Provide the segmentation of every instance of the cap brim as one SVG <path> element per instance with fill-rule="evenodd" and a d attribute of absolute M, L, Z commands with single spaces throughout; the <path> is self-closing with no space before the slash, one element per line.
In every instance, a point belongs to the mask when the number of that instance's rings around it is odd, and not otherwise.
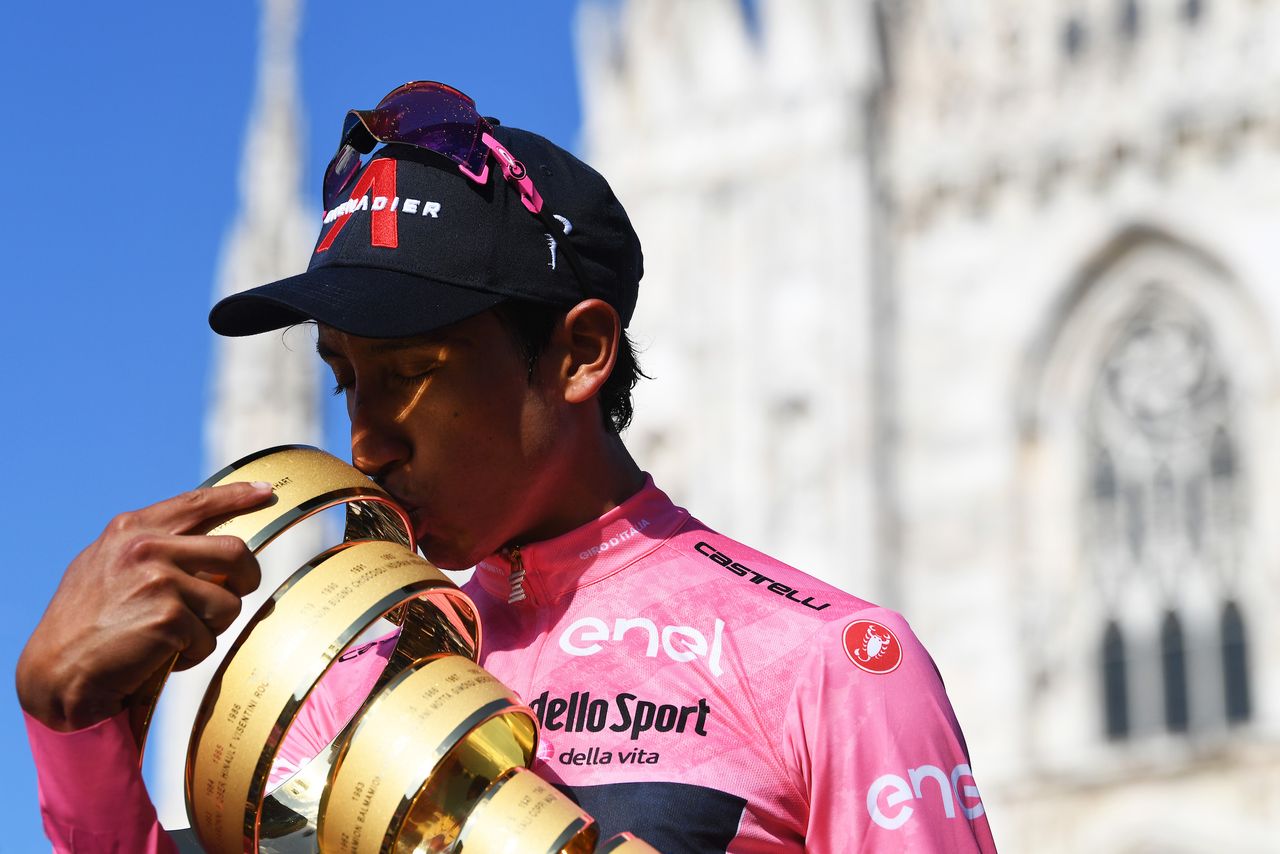
<path fill-rule="evenodd" d="M 422 335 L 480 313 L 508 298 L 501 295 L 452 285 L 396 271 L 364 267 L 326 266 L 226 297 L 213 306 L 208 323 L 216 333 L 228 336 L 248 336 L 312 320 L 353 335 L 371 338 L 398 338 Z"/>

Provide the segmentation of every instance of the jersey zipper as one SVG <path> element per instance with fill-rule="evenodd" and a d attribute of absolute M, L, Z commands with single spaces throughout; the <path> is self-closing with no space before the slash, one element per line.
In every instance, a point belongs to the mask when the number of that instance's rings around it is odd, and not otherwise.
<path fill-rule="evenodd" d="M 508 604 L 513 604 L 521 601 L 526 598 L 524 583 L 525 572 L 519 546 L 510 549 L 509 558 L 512 569 L 509 579 L 510 585 L 510 590 L 508 598 Z"/>

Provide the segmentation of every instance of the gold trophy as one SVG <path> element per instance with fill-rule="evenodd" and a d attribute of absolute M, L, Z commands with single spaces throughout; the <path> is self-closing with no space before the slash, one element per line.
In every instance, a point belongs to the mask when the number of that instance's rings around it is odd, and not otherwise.
<path fill-rule="evenodd" d="M 208 854 L 287 854 L 319 851 L 336 854 L 424 854 L 428 852 L 586 854 L 595 851 L 641 854 L 655 849 L 626 833 L 600 844 L 597 823 L 570 799 L 531 771 L 539 730 L 535 716 L 509 689 L 477 664 L 482 631 L 472 601 L 438 569 L 416 553 L 411 523 L 388 494 L 353 467 L 314 447 L 284 446 L 253 454 L 211 476 L 202 487 L 250 480 L 272 483 L 274 495 L 269 505 L 222 521 L 207 533 L 238 536 L 256 553 L 297 522 L 328 508 L 346 505 L 345 541 L 312 558 L 279 586 L 232 645 L 202 700 L 187 752 L 185 796 L 192 829 Z M 323 751 L 274 790 L 268 791 L 269 772 L 286 732 L 331 664 L 382 621 L 399 626 L 395 648 L 364 705 Z M 130 709 L 135 738 L 143 745 L 150 717 L 168 672 L 168 667 L 137 694 Z"/>

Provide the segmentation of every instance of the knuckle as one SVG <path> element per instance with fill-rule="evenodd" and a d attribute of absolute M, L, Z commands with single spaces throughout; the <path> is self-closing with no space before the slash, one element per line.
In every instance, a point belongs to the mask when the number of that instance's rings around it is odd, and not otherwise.
<path fill-rule="evenodd" d="M 130 537 L 123 549 L 124 558 L 130 563 L 144 563 L 156 557 L 160 546 L 160 540 L 156 536 L 148 534 L 138 534 Z"/>
<path fill-rule="evenodd" d="M 152 636 L 156 638 L 158 644 L 170 652 L 181 652 L 187 644 L 185 636 L 175 627 L 166 623 L 159 623 L 152 627 Z"/>
<path fill-rule="evenodd" d="M 186 642 L 182 635 L 172 627 L 166 624 L 157 624 L 149 627 L 149 637 L 156 647 L 168 653 L 182 652 Z"/>
<path fill-rule="evenodd" d="M 185 606 L 175 597 L 171 597 L 166 599 L 156 607 L 157 618 L 167 624 L 171 624 L 175 625 L 182 622 L 185 611 Z"/>
<path fill-rule="evenodd" d="M 179 501 L 185 508 L 198 509 L 207 501 L 207 490 L 195 489 L 182 493 L 179 497 Z"/>
<path fill-rule="evenodd" d="M 137 527 L 137 511 L 130 511 L 119 514 L 110 520 L 104 532 L 108 535 L 120 535 L 129 533 Z"/>
<path fill-rule="evenodd" d="M 170 574 L 161 566 L 149 566 L 140 573 L 139 584 L 143 592 L 153 598 L 168 598 L 174 589 L 174 581 Z"/>

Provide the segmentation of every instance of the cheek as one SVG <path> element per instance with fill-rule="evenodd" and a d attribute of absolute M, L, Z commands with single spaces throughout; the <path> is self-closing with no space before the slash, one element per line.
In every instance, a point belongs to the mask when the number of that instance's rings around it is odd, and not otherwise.
<path fill-rule="evenodd" d="M 439 472 L 442 476 L 437 485 L 443 489 L 463 489 L 472 494 L 501 488 L 499 484 L 508 483 L 515 489 L 522 474 L 548 444 L 547 437 L 551 432 L 538 401 L 523 384 L 499 383 L 487 378 L 468 387 L 481 389 L 481 393 L 462 396 L 442 395 L 422 411 L 415 437 L 418 455 L 428 471 Z"/>
<path fill-rule="evenodd" d="M 522 444 L 528 457 L 544 462 L 573 442 L 574 419 L 572 409 L 564 400 L 564 392 L 554 354 L 548 353 L 539 364 L 539 369 L 531 382 L 522 377 L 520 432 Z"/>
<path fill-rule="evenodd" d="M 503 530 L 526 514 L 531 497 L 543 493 L 546 479 L 556 470 L 562 434 L 556 411 L 525 385 L 516 395 L 491 398 L 480 419 L 464 427 L 468 419 L 465 413 L 454 419 L 456 454 L 444 464 L 452 469 L 455 480 L 463 481 L 466 497 L 458 496 L 472 516 Z"/>
<path fill-rule="evenodd" d="M 543 477 L 554 477 L 556 472 L 566 464 L 570 466 L 574 465 L 572 449 L 579 443 L 575 432 L 581 429 L 572 409 L 555 390 L 536 387 L 527 388 L 519 425 L 522 448 L 527 462 Z"/>
<path fill-rule="evenodd" d="M 470 401 L 471 405 L 455 407 L 456 423 L 465 423 L 485 437 L 488 452 L 502 459 L 509 465 L 519 460 L 536 461 L 544 451 L 555 431 L 553 408 L 536 376 L 532 384 L 525 375 L 524 366 L 513 359 L 495 359 L 475 380 L 471 387 L 483 390 Z"/>

